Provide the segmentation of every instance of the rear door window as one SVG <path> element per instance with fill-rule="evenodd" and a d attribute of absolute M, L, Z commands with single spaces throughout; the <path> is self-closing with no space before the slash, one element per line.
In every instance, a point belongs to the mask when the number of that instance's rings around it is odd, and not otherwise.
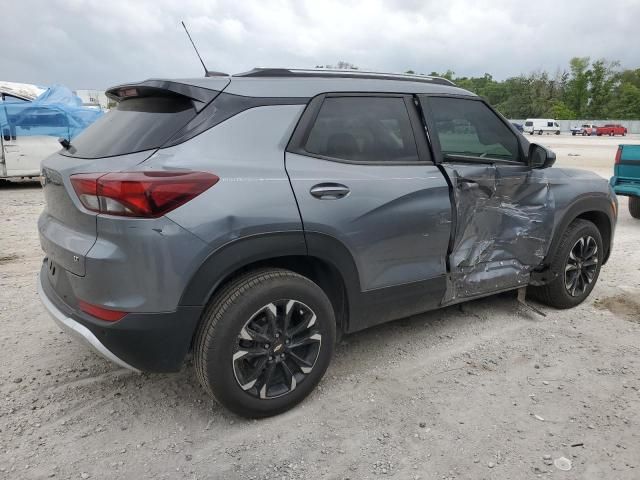
<path fill-rule="evenodd" d="M 159 96 L 136 97 L 120 101 L 117 106 L 86 129 L 72 141 L 73 149 L 61 153 L 83 158 L 96 158 L 107 157 L 132 153 L 159 148 L 174 134 L 196 116 L 197 113 L 191 100 L 186 97 L 177 95 Z"/>
<path fill-rule="evenodd" d="M 349 161 L 368 162 L 414 162 L 419 161 L 416 143 L 407 109 L 403 97 L 329 97 L 324 100 L 304 147 L 307 152 L 321 156 Z"/>
<path fill-rule="evenodd" d="M 444 156 L 463 156 L 514 161 L 520 160 L 518 139 L 508 126 L 488 107 L 481 101 L 468 99 L 441 97 L 426 97 L 432 115 L 441 150 Z"/>

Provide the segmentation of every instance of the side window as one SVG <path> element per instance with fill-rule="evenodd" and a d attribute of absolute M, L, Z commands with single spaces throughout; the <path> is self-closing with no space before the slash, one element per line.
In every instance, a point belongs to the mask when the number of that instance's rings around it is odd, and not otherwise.
<path fill-rule="evenodd" d="M 500 119 L 497 115 L 481 101 L 456 98 L 436 97 L 429 97 L 427 101 L 430 106 L 442 152 L 446 155 L 458 155 L 519 161 L 519 150 L 517 137 Z"/>
<path fill-rule="evenodd" d="M 329 97 L 324 100 L 305 145 L 305 150 L 310 153 L 333 158 L 352 161 L 391 162 L 413 162 L 419 160 L 415 141 L 407 109 L 403 98 L 397 97 Z"/>

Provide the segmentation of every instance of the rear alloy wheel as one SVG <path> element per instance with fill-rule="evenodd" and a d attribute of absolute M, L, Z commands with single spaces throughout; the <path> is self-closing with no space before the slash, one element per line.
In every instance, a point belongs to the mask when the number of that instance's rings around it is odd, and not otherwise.
<path fill-rule="evenodd" d="M 574 307 L 584 301 L 592 291 L 597 281 L 604 256 L 602 238 L 598 229 L 592 222 L 582 219 L 576 219 L 567 228 L 559 242 L 549 267 L 550 272 L 555 275 L 552 281 L 542 286 L 529 286 L 528 291 L 531 296 L 542 303 L 561 309 Z"/>
<path fill-rule="evenodd" d="M 629 197 L 628 206 L 628 207 L 630 213 L 633 218 L 640 219 L 640 197 Z"/>
<path fill-rule="evenodd" d="M 236 350 L 233 356 L 233 364 L 234 374 L 240 388 L 251 395 L 262 399 L 275 398 L 290 393 L 303 383 L 306 378 L 313 370 L 321 348 L 322 336 L 314 327 L 317 319 L 316 314 L 304 303 L 290 299 L 272 302 L 258 310 L 241 329 L 237 338 Z"/>
<path fill-rule="evenodd" d="M 274 415 L 286 411 L 304 399 L 316 386 L 324 374 L 331 360 L 336 335 L 335 318 L 332 304 L 322 289 L 309 279 L 293 272 L 281 269 L 265 269 L 247 273 L 231 281 L 214 296 L 203 317 L 194 342 L 194 361 L 197 375 L 204 388 L 229 410 L 246 417 L 256 418 Z"/>

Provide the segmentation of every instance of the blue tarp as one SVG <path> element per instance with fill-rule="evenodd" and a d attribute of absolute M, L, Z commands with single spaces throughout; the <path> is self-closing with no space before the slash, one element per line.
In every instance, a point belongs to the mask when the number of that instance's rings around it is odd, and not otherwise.
<path fill-rule="evenodd" d="M 43 135 L 47 136 L 62 137 L 71 140 L 104 113 L 100 110 L 83 106 L 81 100 L 66 87 L 58 85 L 50 87 L 31 102 L 7 96 L 4 101 L 0 101 L 0 128 L 5 139 L 26 136 Z"/>

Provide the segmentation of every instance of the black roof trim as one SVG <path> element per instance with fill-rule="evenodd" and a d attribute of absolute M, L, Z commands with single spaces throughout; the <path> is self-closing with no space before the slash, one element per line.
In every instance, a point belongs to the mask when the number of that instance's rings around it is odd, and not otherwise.
<path fill-rule="evenodd" d="M 353 70 L 310 69 L 304 70 L 281 68 L 255 68 L 247 72 L 233 75 L 235 77 L 304 77 L 327 78 L 347 78 L 408 81 L 453 86 L 457 86 L 453 82 L 445 78 L 432 76 L 404 74 L 384 73 Z"/>
<path fill-rule="evenodd" d="M 227 73 L 216 71 L 211 71 L 207 70 L 205 74 L 205 77 L 217 77 L 224 76 L 222 77 L 231 76 Z"/>
<path fill-rule="evenodd" d="M 185 96 L 203 104 L 209 103 L 219 92 L 214 90 L 173 81 L 169 80 L 153 79 L 149 79 L 141 82 L 118 85 L 107 89 L 106 94 L 107 97 L 116 101 L 122 100 L 121 91 L 129 89 L 137 89 L 139 94 L 135 96 L 141 96 L 145 93 L 148 95 L 153 92 L 170 92 L 173 94 Z"/>

